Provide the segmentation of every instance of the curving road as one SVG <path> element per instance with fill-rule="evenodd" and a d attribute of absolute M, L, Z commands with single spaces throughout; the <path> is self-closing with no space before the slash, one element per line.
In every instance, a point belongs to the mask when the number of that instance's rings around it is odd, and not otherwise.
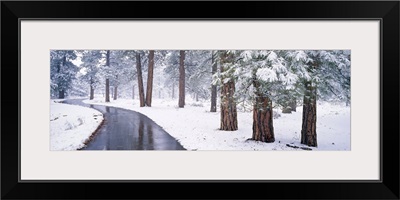
<path fill-rule="evenodd" d="M 185 150 L 181 144 L 158 125 L 146 116 L 137 112 L 120 108 L 111 107 L 99 105 L 89 105 L 82 102 L 82 100 L 74 99 L 69 100 L 65 100 L 64 103 L 89 107 L 98 110 L 103 114 L 105 121 L 102 127 L 100 128 L 95 136 L 83 150 Z"/>

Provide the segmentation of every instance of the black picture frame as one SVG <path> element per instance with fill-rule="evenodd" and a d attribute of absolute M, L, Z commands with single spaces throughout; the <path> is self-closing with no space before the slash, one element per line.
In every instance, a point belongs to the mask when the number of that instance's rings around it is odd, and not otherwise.
<path fill-rule="evenodd" d="M 224 1 L 213 2 L 209 1 L 197 2 L 169 1 L 150 1 L 144 2 L 132 1 L 1 1 L 1 92 L 2 96 L 1 139 L 1 199 L 111 199 L 130 198 L 139 199 L 158 198 L 183 199 L 198 198 L 251 199 L 255 198 L 268 199 L 399 199 L 399 11 L 400 1 L 280 1 L 256 1 L 252 2 Z M 339 20 L 360 19 L 377 19 L 381 21 L 381 80 L 380 87 L 381 163 L 381 181 L 336 181 L 332 182 L 316 181 L 164 181 L 110 181 L 106 182 L 86 181 L 19 182 L 19 150 L 20 114 L 21 110 L 20 101 L 21 95 L 20 91 L 19 28 L 20 19 L 122 19 L 140 19 L 209 20 L 221 19 L 233 20 L 304 19 L 310 20 L 331 19 Z M 154 191 L 147 194 L 149 188 Z"/>

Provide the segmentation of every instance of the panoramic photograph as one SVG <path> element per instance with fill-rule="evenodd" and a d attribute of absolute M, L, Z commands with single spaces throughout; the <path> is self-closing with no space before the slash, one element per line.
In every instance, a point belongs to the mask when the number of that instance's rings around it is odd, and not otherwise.
<path fill-rule="evenodd" d="M 51 151 L 97 150 L 156 150 L 175 151 L 179 150 L 196 151 L 206 150 L 231 151 L 351 151 L 350 113 L 351 107 L 350 87 L 351 67 L 351 50 L 170 50 L 122 50 L 116 49 L 106 50 L 78 50 L 50 50 L 50 137 L 49 145 Z"/>

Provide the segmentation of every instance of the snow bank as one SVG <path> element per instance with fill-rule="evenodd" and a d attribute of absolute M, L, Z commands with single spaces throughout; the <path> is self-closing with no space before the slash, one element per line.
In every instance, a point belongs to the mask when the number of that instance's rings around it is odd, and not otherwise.
<path fill-rule="evenodd" d="M 59 100 L 51 100 L 50 105 L 50 150 L 76 150 L 83 147 L 85 142 L 97 128 L 103 120 L 103 115 L 99 112 L 93 109 L 80 106 L 64 104 Z"/>
<path fill-rule="evenodd" d="M 231 132 L 218 130 L 220 121 L 220 112 L 213 113 L 209 112 L 210 106 L 210 102 L 201 102 L 187 101 L 184 108 L 177 108 L 178 100 L 168 100 L 154 99 L 152 103 L 152 107 L 139 107 L 139 100 L 121 99 L 104 104 L 104 98 L 96 98 L 93 100 L 84 100 L 84 103 L 104 105 L 123 108 L 133 110 L 141 113 L 149 117 L 162 127 L 171 135 L 177 139 L 187 150 L 303 150 L 299 148 L 288 147 L 287 144 L 302 147 L 308 147 L 300 143 L 300 135 L 302 119 L 302 107 L 298 107 L 296 112 L 289 114 L 283 114 L 279 109 L 274 110 L 282 116 L 274 120 L 274 129 L 276 142 L 272 143 L 265 143 L 248 140 L 252 135 L 252 112 L 238 112 L 238 124 L 239 130 Z M 350 108 L 343 105 L 335 105 L 323 102 L 319 102 L 317 108 L 317 126 L 318 148 L 311 147 L 312 150 L 350 150 Z"/>

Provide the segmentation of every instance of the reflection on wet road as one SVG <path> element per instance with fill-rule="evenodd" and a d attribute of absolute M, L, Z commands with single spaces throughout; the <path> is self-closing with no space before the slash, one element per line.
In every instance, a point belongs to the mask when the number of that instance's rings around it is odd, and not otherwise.
<path fill-rule="evenodd" d="M 82 102 L 82 100 L 66 100 L 65 103 L 89 107 L 98 110 L 103 114 L 105 121 L 103 125 L 99 130 L 93 139 L 83 150 L 185 150 L 180 143 L 166 132 L 158 125 L 146 116 L 137 112 L 129 110 L 99 105 L 89 105 Z"/>

